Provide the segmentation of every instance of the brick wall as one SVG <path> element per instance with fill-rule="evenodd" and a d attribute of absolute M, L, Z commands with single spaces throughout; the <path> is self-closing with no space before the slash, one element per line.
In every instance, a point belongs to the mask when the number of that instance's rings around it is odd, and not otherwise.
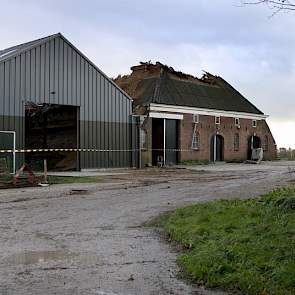
<path fill-rule="evenodd" d="M 268 148 L 264 152 L 264 160 L 271 160 L 276 158 L 276 147 L 274 139 L 265 120 L 257 120 L 257 127 L 252 127 L 252 120 L 248 119 L 240 119 L 240 126 L 235 126 L 235 118 L 221 117 L 220 125 L 215 125 L 215 117 L 202 115 L 199 116 L 199 123 L 196 124 L 196 132 L 199 132 L 200 145 L 198 150 L 192 149 L 192 138 L 194 129 L 193 116 L 192 114 L 183 114 L 184 119 L 179 121 L 178 131 L 179 137 L 178 136 L 179 148 L 184 151 L 179 152 L 179 162 L 193 160 L 211 160 L 211 139 L 216 133 L 224 137 L 224 161 L 243 161 L 247 159 L 248 155 L 248 144 L 249 138 L 254 135 L 260 138 L 262 147 L 265 147 L 265 135 L 268 139 Z M 152 118 L 146 118 L 143 125 L 143 128 L 146 132 L 146 141 L 145 148 L 142 152 L 142 166 L 152 162 Z M 234 141 L 235 134 L 239 134 L 239 148 L 235 150 Z"/>
<path fill-rule="evenodd" d="M 220 125 L 215 125 L 215 116 L 199 116 L 199 123 L 197 123 L 196 131 L 199 133 L 200 142 L 200 146 L 198 150 L 191 149 L 192 137 L 194 128 L 193 115 L 189 114 L 184 114 L 184 118 L 180 124 L 180 132 L 179 145 L 182 150 L 191 150 L 189 151 L 184 151 L 180 153 L 180 161 L 191 160 L 210 160 L 210 149 L 212 137 L 216 134 L 220 134 L 224 139 L 224 161 L 246 160 L 248 155 L 248 144 L 249 138 L 254 135 L 260 138 L 262 147 L 265 147 L 266 142 L 265 138 L 267 135 L 268 141 L 268 145 L 267 150 L 264 151 L 264 159 L 268 160 L 275 159 L 276 155 L 276 147 L 274 139 L 265 120 L 257 121 L 257 127 L 252 127 L 252 120 L 248 119 L 240 119 L 240 123 L 239 127 L 235 126 L 235 118 L 221 117 Z M 239 134 L 239 149 L 235 151 L 234 144 L 234 138 L 235 134 Z"/>

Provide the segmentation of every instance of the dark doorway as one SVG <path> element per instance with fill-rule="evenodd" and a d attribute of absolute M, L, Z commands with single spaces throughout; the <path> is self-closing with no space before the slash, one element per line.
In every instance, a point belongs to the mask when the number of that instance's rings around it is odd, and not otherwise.
<path fill-rule="evenodd" d="M 160 158 L 161 156 L 164 161 L 164 119 L 153 118 L 152 121 L 152 163 L 155 167 L 158 163 L 159 156 Z"/>
<path fill-rule="evenodd" d="M 254 149 L 261 148 L 261 139 L 257 136 L 251 136 L 248 141 L 248 160 L 251 160 L 252 156 L 252 150 Z"/>
<path fill-rule="evenodd" d="M 78 147 L 78 112 L 79 108 L 75 106 L 69 106 L 50 104 L 39 104 L 27 103 L 25 109 L 25 139 L 26 149 L 74 149 Z M 48 170 L 79 170 L 78 152 L 65 152 L 59 151 L 57 152 L 46 152 L 26 153 L 26 161 L 33 170 L 41 170 L 43 166 L 43 159 L 47 159 Z"/>
<path fill-rule="evenodd" d="M 154 166 L 158 165 L 159 158 L 161 158 L 164 164 L 172 165 L 177 164 L 178 158 L 178 154 L 177 150 L 178 146 L 178 136 L 177 138 L 178 130 L 178 124 L 177 120 L 171 119 L 153 118 L 152 125 L 152 163 Z M 164 148 L 165 150 L 165 156 L 164 153 Z M 165 142 L 163 141 L 165 137 Z"/>
<path fill-rule="evenodd" d="M 223 161 L 224 159 L 224 138 L 220 135 L 213 135 L 211 139 L 211 161 L 214 162 L 219 161 Z"/>
<path fill-rule="evenodd" d="M 178 146 L 178 139 L 177 134 L 178 126 L 178 122 L 177 120 L 169 119 L 165 119 L 166 130 L 165 135 L 165 147 L 166 151 L 165 160 L 166 164 L 170 165 L 174 165 L 177 164 L 178 159 L 177 158 L 178 154 L 177 150 Z"/>

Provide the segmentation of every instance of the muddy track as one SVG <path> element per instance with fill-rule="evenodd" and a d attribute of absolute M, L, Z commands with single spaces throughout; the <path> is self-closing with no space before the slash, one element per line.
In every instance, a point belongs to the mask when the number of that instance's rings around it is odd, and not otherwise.
<path fill-rule="evenodd" d="M 164 241 L 154 229 L 141 226 L 146 222 L 161 213 L 192 203 L 221 198 L 241 198 L 254 197 L 271 189 L 294 180 L 288 172 L 288 167 L 294 167 L 294 163 L 265 163 L 259 166 L 228 165 L 212 167 L 191 167 L 191 169 L 168 169 L 129 170 L 124 174 L 105 177 L 104 182 L 95 184 L 58 185 L 47 188 L 30 188 L 7 190 L 0 190 L 0 248 L 0 294 L 109 294 L 220 294 L 216 291 L 209 291 L 193 286 L 179 278 L 179 270 L 175 262 L 177 255 L 176 250 Z"/>

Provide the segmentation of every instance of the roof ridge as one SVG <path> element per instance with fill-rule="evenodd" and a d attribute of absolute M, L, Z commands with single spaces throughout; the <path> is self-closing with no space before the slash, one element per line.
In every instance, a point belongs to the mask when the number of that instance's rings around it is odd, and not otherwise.
<path fill-rule="evenodd" d="M 10 50 L 14 48 L 20 47 L 25 45 L 29 45 L 30 43 L 34 43 L 38 41 L 40 41 L 44 39 L 46 39 L 53 36 L 60 34 L 61 33 L 55 33 L 57 34 L 52 34 L 45 37 L 40 38 L 30 41 L 26 42 L 16 45 L 0 50 L 0 54 L 3 51 Z"/>
<path fill-rule="evenodd" d="M 81 56 L 90 64 L 103 76 L 123 94 L 132 101 L 133 100 L 129 94 L 128 94 L 115 83 L 112 79 L 96 66 L 97 65 L 93 62 L 83 53 L 76 47 L 65 37 L 60 33 L 56 33 L 48 36 L 25 43 L 12 47 L 5 49 L 6 52 L 13 51 L 10 55 L 9 52 L 5 57 L 1 59 L 1 53 L 0 55 L 0 63 L 4 62 L 19 55 L 28 50 L 30 50 L 36 47 L 45 42 L 47 42 L 58 37 L 60 38 L 66 43 L 75 51 Z M 17 48 L 22 48 L 18 50 L 17 49 Z M 12 50 L 15 49 L 15 51 Z"/>
<path fill-rule="evenodd" d="M 54 34 L 27 42 L 23 43 L 13 46 L 6 48 L 0 51 L 0 62 L 6 61 L 8 59 L 17 55 L 18 55 L 24 51 L 36 46 L 37 46 L 41 43 L 45 42 L 50 39 L 55 38 L 62 35 L 61 33 L 57 33 L 55 34 Z M 1 60 L 1 54 L 3 58 Z"/>

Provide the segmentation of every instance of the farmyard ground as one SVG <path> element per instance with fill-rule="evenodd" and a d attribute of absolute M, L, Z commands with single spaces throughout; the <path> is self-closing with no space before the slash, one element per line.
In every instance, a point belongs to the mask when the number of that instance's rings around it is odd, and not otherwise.
<path fill-rule="evenodd" d="M 0 294 L 176 294 L 219 294 L 215 291 L 205 291 L 179 279 L 176 258 L 178 254 L 172 247 L 160 238 L 154 229 L 146 228 L 141 225 L 159 214 L 189 204 L 223 198 L 243 198 L 254 197 L 293 180 L 294 162 L 267 162 L 260 165 L 227 164 L 192 167 L 188 169 L 151 169 L 138 171 L 132 170 L 104 177 L 104 181 L 99 183 L 54 185 L 47 188 L 31 188 L 0 191 L 0 225 L 1 229 L 0 242 Z"/>

